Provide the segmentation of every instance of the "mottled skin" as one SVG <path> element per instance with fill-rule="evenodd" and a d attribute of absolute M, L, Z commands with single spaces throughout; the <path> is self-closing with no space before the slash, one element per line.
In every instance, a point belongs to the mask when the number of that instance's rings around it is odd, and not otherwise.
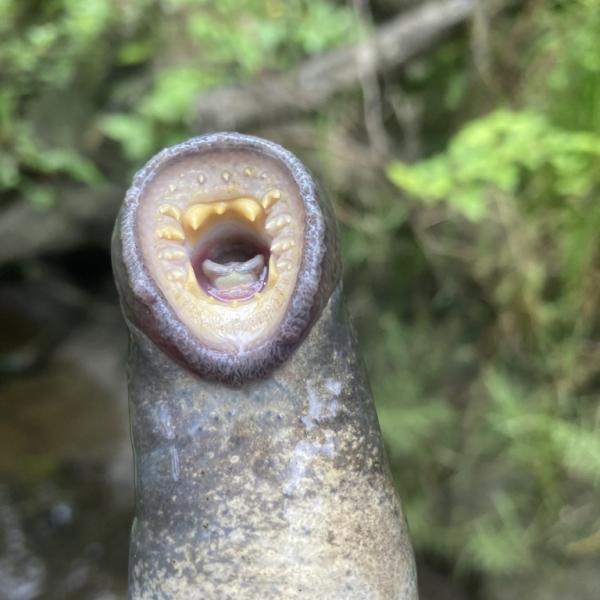
<path fill-rule="evenodd" d="M 134 600 L 259 600 L 307 599 L 322 600 L 417 600 L 416 577 L 412 552 L 402 511 L 386 462 L 378 424 L 365 373 L 342 303 L 340 283 L 318 287 L 325 294 L 293 349 L 283 360 L 277 356 L 270 369 L 250 378 L 223 381 L 183 366 L 179 353 L 159 346 L 145 330 L 123 289 L 128 284 L 117 229 L 115 270 L 131 332 L 130 373 L 130 411 L 136 475 L 136 512 L 130 549 L 130 597 Z M 335 236 L 330 224 L 326 240 Z"/>

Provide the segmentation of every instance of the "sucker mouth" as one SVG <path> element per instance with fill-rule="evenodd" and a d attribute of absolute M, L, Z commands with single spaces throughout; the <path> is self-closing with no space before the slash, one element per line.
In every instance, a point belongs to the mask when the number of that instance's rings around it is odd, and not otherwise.
<path fill-rule="evenodd" d="M 130 322 L 146 334 L 159 350 L 195 375 L 233 384 L 263 375 L 284 362 L 299 345 L 324 310 L 340 280 L 339 252 L 332 209 L 307 169 L 292 153 L 272 142 L 247 135 L 225 132 L 191 139 L 161 151 L 138 171 L 123 203 L 113 238 L 113 265 L 122 302 Z"/>
<path fill-rule="evenodd" d="M 178 163 L 164 170 L 149 190 L 139 224 L 141 238 L 152 274 L 166 298 L 185 323 L 202 339 L 216 348 L 235 353 L 258 345 L 272 334 L 286 310 L 294 292 L 303 254 L 304 226 L 304 208 L 297 189 L 282 168 L 265 158 L 241 153 L 205 155 L 201 160 Z"/>
<path fill-rule="evenodd" d="M 260 200 L 247 196 L 209 202 L 192 203 L 183 212 L 175 205 L 164 204 L 159 207 L 159 213 L 180 223 L 181 227 L 160 227 L 155 231 L 158 239 L 182 244 L 184 252 L 168 251 L 162 256 L 168 260 L 188 259 L 185 286 L 197 292 L 196 286 L 211 297 L 223 302 L 237 302 L 249 300 L 268 286 L 273 286 L 278 276 L 278 267 L 287 268 L 288 262 L 282 258 L 285 253 L 296 245 L 294 239 L 280 233 L 293 223 L 291 214 L 279 211 L 273 215 L 271 210 L 281 197 L 281 191 L 274 189 L 265 194 Z M 175 282 L 185 280 L 177 267 L 166 277 Z"/>

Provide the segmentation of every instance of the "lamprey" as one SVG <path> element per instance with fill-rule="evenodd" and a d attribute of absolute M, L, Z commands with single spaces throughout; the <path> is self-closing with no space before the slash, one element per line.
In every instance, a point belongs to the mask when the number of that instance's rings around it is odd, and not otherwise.
<path fill-rule="evenodd" d="M 340 258 L 332 208 L 306 168 L 292 153 L 266 140 L 233 133 L 219 133 L 193 139 L 160 152 L 135 177 L 118 217 L 113 242 L 114 272 L 130 334 L 129 385 L 131 428 L 135 457 L 136 503 L 130 550 L 129 587 L 132 600 L 368 600 L 415 600 L 417 596 L 414 560 L 401 506 L 388 468 L 370 390 L 342 302 Z"/>

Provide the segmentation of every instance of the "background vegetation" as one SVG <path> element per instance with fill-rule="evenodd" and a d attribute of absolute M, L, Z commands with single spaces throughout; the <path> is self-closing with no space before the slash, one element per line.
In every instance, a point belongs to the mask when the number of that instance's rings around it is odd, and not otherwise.
<path fill-rule="evenodd" d="M 367 361 L 393 468 L 404 500 L 419 559 L 423 599 L 597 598 L 600 584 L 600 422 L 600 244 L 600 2 L 596 0 L 477 2 L 466 20 L 408 60 L 357 76 L 355 84 L 306 111 L 290 104 L 290 115 L 241 121 L 229 114 L 231 126 L 282 142 L 307 162 L 332 195 L 341 225 L 349 303 Z M 405 0 L 340 1 L 282 0 L 0 0 L 0 272 L 7 288 L 36 289 L 48 316 L 67 313 L 94 320 L 93 310 L 117 310 L 110 282 L 108 242 L 114 211 L 134 171 L 160 147 L 213 128 L 197 114 L 207 92 L 227 86 L 260 85 L 332 50 L 365 40 L 382 25 L 423 5 Z M 17 430 L 21 422 L 6 386 L 43 370 L 73 319 L 47 316 L 36 322 L 36 336 L 15 331 L 0 362 L 7 379 L 0 408 Z M 6 536 L 16 522 L 25 523 L 21 553 L 33 545 L 41 562 L 44 552 L 28 524 L 37 513 L 26 501 L 39 481 L 55 480 L 61 471 L 40 447 L 35 452 L 25 443 L 9 462 L 5 506 L 24 514 L 4 521 L 5 552 L 12 550 Z M 93 576 L 55 597 L 39 586 L 29 593 L 0 588 L 0 598 L 99 598 L 102 587 L 118 592 L 119 566 L 114 577 L 90 587 Z M 18 582 L 23 563 L 4 558 L 0 565 Z"/>

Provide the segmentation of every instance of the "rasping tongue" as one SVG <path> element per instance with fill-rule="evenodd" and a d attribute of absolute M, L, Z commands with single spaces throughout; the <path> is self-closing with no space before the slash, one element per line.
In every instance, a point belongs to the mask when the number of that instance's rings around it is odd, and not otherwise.
<path fill-rule="evenodd" d="M 252 297 L 264 287 L 266 280 L 265 260 L 263 254 L 259 254 L 246 261 L 229 261 L 222 264 L 208 259 L 202 261 L 202 270 L 208 281 L 209 285 L 207 292 L 220 300 L 240 300 Z"/>

